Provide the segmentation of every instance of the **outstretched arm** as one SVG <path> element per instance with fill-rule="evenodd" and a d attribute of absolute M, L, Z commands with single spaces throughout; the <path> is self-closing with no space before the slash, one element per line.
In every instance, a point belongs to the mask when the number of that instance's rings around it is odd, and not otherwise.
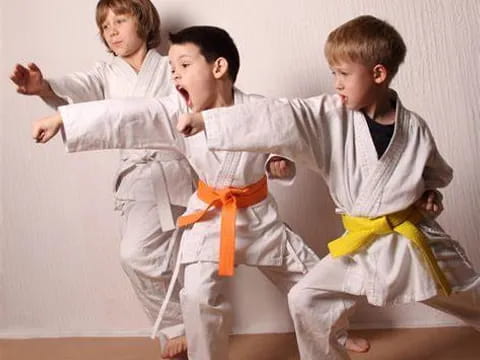
<path fill-rule="evenodd" d="M 36 121 L 33 125 L 33 136 L 40 143 L 48 142 L 63 125 L 63 135 L 67 150 L 71 152 L 123 148 L 173 149 L 179 151 L 184 152 L 183 140 L 174 130 L 174 126 L 180 106 L 177 95 L 158 99 L 134 98 L 98 101 L 71 105 L 60 107 L 58 114 Z"/>
<path fill-rule="evenodd" d="M 319 96 L 315 98 L 287 100 L 266 100 L 229 107 L 219 108 L 205 111 L 200 114 L 186 114 L 181 116 L 177 128 L 185 134 L 190 135 L 205 129 L 208 145 L 211 150 L 248 151 L 267 153 L 274 153 L 286 156 L 313 169 L 322 171 L 329 164 L 331 153 L 330 147 L 332 138 L 342 133 L 341 127 L 345 125 L 341 118 L 341 102 L 333 97 L 325 96 Z"/>
<path fill-rule="evenodd" d="M 59 113 L 54 113 L 56 114 L 41 119 L 36 121 L 32 125 L 32 136 L 35 141 L 39 143 L 46 143 L 52 138 L 56 135 L 63 125 L 63 121 Z"/>
<path fill-rule="evenodd" d="M 186 113 L 179 116 L 179 119 L 176 125 L 177 131 L 188 137 L 196 134 L 205 130 L 205 124 L 204 119 L 202 113 Z"/>
<path fill-rule="evenodd" d="M 84 72 L 76 72 L 55 78 L 51 78 L 47 80 L 53 92 L 62 99 L 63 103 L 61 105 L 69 104 L 92 101 L 96 101 L 105 99 L 106 69 L 106 63 L 97 63 L 91 70 Z M 48 105 L 57 108 L 56 104 L 46 101 Z"/>
<path fill-rule="evenodd" d="M 18 93 L 25 95 L 35 95 L 41 97 L 46 103 L 57 104 L 57 106 L 66 104 L 67 102 L 56 94 L 52 89 L 48 81 L 44 79 L 43 75 L 39 67 L 33 63 L 29 63 L 26 68 L 20 64 L 16 64 L 10 78 L 15 85 Z"/>

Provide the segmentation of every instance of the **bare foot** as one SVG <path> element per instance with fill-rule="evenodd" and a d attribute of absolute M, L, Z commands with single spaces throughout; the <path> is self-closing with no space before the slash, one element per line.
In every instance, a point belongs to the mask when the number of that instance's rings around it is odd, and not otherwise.
<path fill-rule="evenodd" d="M 170 359 L 175 358 L 183 358 L 187 359 L 187 341 L 185 336 L 181 336 L 170 339 L 168 339 L 165 345 L 162 350 L 161 359 L 162 360 Z"/>
<path fill-rule="evenodd" d="M 353 335 L 349 335 L 347 339 L 345 344 L 345 348 L 349 351 L 359 353 L 363 353 L 368 352 L 370 348 L 370 344 L 368 340 L 364 338 L 352 336 Z"/>

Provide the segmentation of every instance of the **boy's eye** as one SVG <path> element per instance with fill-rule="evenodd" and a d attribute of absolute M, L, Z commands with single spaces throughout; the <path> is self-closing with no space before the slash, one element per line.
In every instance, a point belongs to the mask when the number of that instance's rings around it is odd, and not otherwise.
<path fill-rule="evenodd" d="M 184 68 L 186 68 L 191 64 L 186 63 L 184 63 L 180 65 Z"/>

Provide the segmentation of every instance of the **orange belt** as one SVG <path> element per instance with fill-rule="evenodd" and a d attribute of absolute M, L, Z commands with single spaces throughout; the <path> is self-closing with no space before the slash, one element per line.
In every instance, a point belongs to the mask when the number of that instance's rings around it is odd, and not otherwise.
<path fill-rule="evenodd" d="M 237 208 L 246 208 L 262 201 L 268 196 L 267 178 L 263 177 L 260 181 L 248 186 L 240 188 L 234 187 L 230 187 L 219 189 L 212 188 L 200 180 L 197 192 L 197 197 L 208 204 L 205 210 L 195 212 L 191 214 L 179 217 L 177 223 L 180 228 L 200 221 L 206 214 L 211 207 L 221 208 L 221 232 L 219 262 L 219 275 L 224 276 L 232 276 L 234 271 L 236 216 Z"/>

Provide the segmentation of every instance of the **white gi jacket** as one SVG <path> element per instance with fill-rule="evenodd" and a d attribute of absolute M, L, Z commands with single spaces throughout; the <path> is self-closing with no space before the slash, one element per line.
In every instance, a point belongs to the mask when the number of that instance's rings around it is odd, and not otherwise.
<path fill-rule="evenodd" d="M 404 108 L 397 98 L 395 131 L 386 151 L 379 160 L 363 113 L 346 109 L 338 96 L 325 95 L 306 99 L 297 99 L 289 101 L 266 101 L 238 106 L 208 110 L 203 113 L 208 146 L 211 150 L 273 152 L 287 156 L 319 172 L 327 183 L 338 212 L 353 216 L 376 217 L 396 212 L 408 208 L 427 190 L 445 186 L 452 180 L 452 170 L 440 155 L 427 125 L 418 115 Z M 369 247 L 351 256 L 346 256 L 336 260 L 344 263 L 347 274 L 343 288 L 345 292 L 357 295 L 366 295 L 370 304 L 381 305 L 425 300 L 438 294 L 436 285 L 420 254 L 410 240 L 397 233 L 391 233 L 377 238 Z M 424 232 L 435 255 L 454 291 L 466 290 L 480 283 L 480 278 L 475 272 L 460 245 L 446 234 L 434 220 L 426 220 L 418 226 Z"/>
<path fill-rule="evenodd" d="M 66 106 L 59 108 L 64 124 L 65 143 L 69 151 L 76 151 L 121 148 L 143 148 L 164 149 L 181 152 L 185 155 L 201 180 L 211 187 L 222 188 L 230 186 L 241 187 L 258 182 L 265 174 L 264 164 L 269 155 L 243 152 L 211 151 L 207 148 L 206 138 L 204 132 L 187 138 L 176 132 L 175 127 L 178 115 L 187 111 L 184 101 L 179 95 L 175 94 L 166 98 L 158 99 L 139 99 L 111 100 Z M 285 228 L 279 217 L 276 203 L 270 195 L 265 200 L 250 207 L 238 210 L 236 224 L 236 263 L 255 265 L 281 265 L 290 234 Z M 181 259 L 182 263 L 201 261 L 218 261 L 220 232 L 220 211 L 214 208 L 208 220 L 200 221 L 184 232 Z M 234 104 L 251 103 L 260 100 L 259 96 L 245 94 L 235 88 L 234 95 Z M 194 194 L 188 203 L 186 214 L 205 209 L 207 205 Z"/>
<path fill-rule="evenodd" d="M 146 150 L 125 150 L 121 151 L 119 168 L 115 177 L 114 188 L 117 207 L 121 207 L 124 200 L 151 201 L 156 201 L 163 232 L 175 227 L 170 214 L 170 205 L 176 205 L 185 207 L 192 192 L 192 175 L 188 164 L 183 155 L 175 151 L 165 150 L 161 152 Z M 120 57 L 115 57 L 110 64 L 99 62 L 92 71 L 83 73 L 75 73 L 56 79 L 47 79 L 54 93 L 69 103 L 76 103 L 115 98 L 136 97 L 155 97 L 166 96 L 172 92 L 173 86 L 170 80 L 170 68 L 168 64 L 168 58 L 160 55 L 156 50 L 148 50 L 140 71 L 136 73 L 127 62 Z M 88 112 L 76 121 L 83 122 L 88 116 Z M 48 103 L 52 106 L 59 105 L 54 103 Z"/>

